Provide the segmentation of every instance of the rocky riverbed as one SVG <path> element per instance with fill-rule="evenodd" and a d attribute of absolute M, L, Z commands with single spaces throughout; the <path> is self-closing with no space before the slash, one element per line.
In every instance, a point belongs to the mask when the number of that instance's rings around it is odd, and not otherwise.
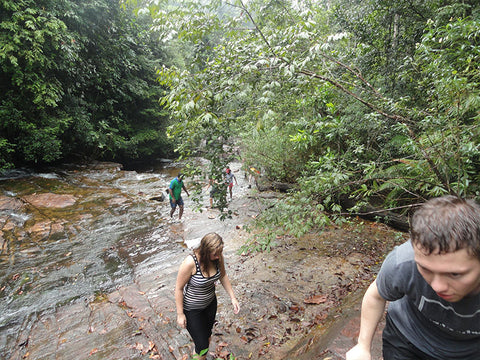
<path fill-rule="evenodd" d="M 200 211 L 194 211 L 192 199 L 186 198 L 186 209 L 182 222 L 168 222 L 168 202 L 155 200 L 178 169 L 172 165 L 144 172 L 124 171 L 116 164 L 96 164 L 87 167 L 57 170 L 49 173 L 12 176 L 0 180 L 0 308 L 2 315 L 0 326 L 0 352 L 8 359 L 191 359 L 193 346 L 187 332 L 177 327 L 173 291 L 179 264 L 205 232 L 216 231 L 224 238 L 227 269 L 242 308 L 238 315 L 234 315 L 224 291 L 218 286 L 219 309 L 211 346 L 211 356 L 226 359 L 232 354 L 238 359 L 342 359 L 329 348 L 333 330 L 350 319 L 366 286 L 374 276 L 383 257 L 394 245 L 404 241 L 405 235 L 378 224 L 355 219 L 350 223 L 330 227 L 299 239 L 288 237 L 277 238 L 277 245 L 269 252 L 239 252 L 250 236 L 244 227 L 275 199 L 276 194 L 249 189 L 237 163 L 231 166 L 239 182 L 229 206 L 233 218 L 222 221 L 217 210 L 207 208 L 208 194 L 204 199 Z"/>

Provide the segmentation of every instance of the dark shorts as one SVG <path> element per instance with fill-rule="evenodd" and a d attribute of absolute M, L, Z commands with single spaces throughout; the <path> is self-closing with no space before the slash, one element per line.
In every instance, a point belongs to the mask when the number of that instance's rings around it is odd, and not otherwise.
<path fill-rule="evenodd" d="M 217 309 L 217 301 L 216 296 L 207 308 L 203 309 L 186 311 L 187 310 L 183 310 L 187 321 L 187 329 L 191 336 L 194 342 L 195 346 L 195 352 L 200 355 L 201 351 L 209 348 L 209 340 L 211 336 L 213 326 L 215 322 L 215 318 Z"/>
<path fill-rule="evenodd" d="M 185 205 L 184 204 L 182 197 L 178 197 L 180 198 L 175 201 L 175 204 L 171 198 L 170 201 L 171 208 L 176 208 L 177 205 L 181 206 Z"/>
<path fill-rule="evenodd" d="M 435 359 L 422 352 L 409 341 L 398 329 L 397 329 L 387 312 L 386 323 L 382 336 L 383 342 L 383 359 L 386 360 L 436 360 Z"/>
<path fill-rule="evenodd" d="M 212 188 L 212 190 L 210 192 L 210 198 L 214 198 L 214 196 L 217 192 L 218 194 L 218 189 L 216 188 Z"/>

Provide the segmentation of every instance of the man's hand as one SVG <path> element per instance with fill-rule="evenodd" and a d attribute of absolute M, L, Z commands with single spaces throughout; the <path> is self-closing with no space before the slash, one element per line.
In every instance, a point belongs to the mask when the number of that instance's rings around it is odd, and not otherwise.
<path fill-rule="evenodd" d="M 376 280 L 374 280 L 367 290 L 362 300 L 361 319 L 360 330 L 357 345 L 347 352 L 346 356 L 346 360 L 371 360 L 371 348 L 376 328 L 385 310 L 386 300 L 381 297 L 376 284 Z"/>
<path fill-rule="evenodd" d="M 346 360 L 371 360 L 371 354 L 369 349 L 365 349 L 365 348 L 358 344 L 355 346 L 346 353 Z"/>

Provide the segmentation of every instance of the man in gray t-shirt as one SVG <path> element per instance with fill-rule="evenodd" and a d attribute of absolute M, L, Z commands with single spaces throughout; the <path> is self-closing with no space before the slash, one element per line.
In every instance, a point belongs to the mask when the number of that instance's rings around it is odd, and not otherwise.
<path fill-rule="evenodd" d="M 446 196 L 428 201 L 414 214 L 411 224 L 411 240 L 394 249 L 386 258 L 376 279 L 369 287 L 364 297 L 362 305 L 361 327 L 357 345 L 347 353 L 346 360 L 371 360 L 371 343 L 376 327 L 384 312 L 387 300 L 389 302 L 386 323 L 383 335 L 383 360 L 469 360 L 480 359 L 480 206 L 472 200 L 465 200 L 452 196 Z"/>

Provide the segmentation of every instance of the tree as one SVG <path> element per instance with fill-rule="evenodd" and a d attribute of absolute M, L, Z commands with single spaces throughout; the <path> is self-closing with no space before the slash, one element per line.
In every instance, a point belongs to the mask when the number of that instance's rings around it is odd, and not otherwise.
<path fill-rule="evenodd" d="M 46 162 L 55 160 L 62 154 L 61 142 L 58 138 L 73 120 L 67 116 L 63 116 L 56 111 L 64 93 L 57 64 L 65 63 L 74 49 L 73 39 L 69 34 L 64 23 L 52 14 L 46 11 L 42 5 L 52 5 L 52 1 L 36 5 L 34 1 L 21 0 L 19 1 L 3 1 L 1 5 L 0 41 L 2 45 L 0 54 L 1 66 L 2 101 L 0 107 L 0 125 L 1 143 L 6 146 L 7 154 L 2 158 L 3 164 L 15 163 L 18 158 L 27 161 L 41 160 Z"/>
<path fill-rule="evenodd" d="M 87 158 L 125 160 L 141 157 L 168 154 L 172 149 L 166 135 L 168 117 L 157 104 L 163 88 L 155 81 L 155 70 L 164 58 L 164 53 L 150 32 L 150 18 L 137 19 L 128 11 L 123 11 L 116 0 L 89 0 L 78 3 L 70 0 L 57 1 L 41 0 L 3 1 L 1 14 L 0 37 L 2 41 L 0 56 L 1 62 L 2 98 L 0 108 L 0 146 L 5 150 L 1 165 L 42 164 L 72 158 Z"/>
<path fill-rule="evenodd" d="M 171 130 L 183 139 L 182 152 L 186 156 L 196 156 L 200 129 L 230 129 L 232 134 L 244 134 L 246 151 L 275 179 L 297 179 L 301 191 L 289 198 L 299 206 L 285 206 L 297 216 L 302 213 L 307 217 L 321 216 L 304 204 L 311 202 L 331 211 L 341 213 L 341 198 L 354 198 L 358 205 L 349 211 L 361 212 L 362 204 L 373 201 L 385 207 L 409 208 L 427 198 L 447 193 L 471 196 L 478 192 L 476 179 L 478 144 L 477 72 L 471 65 L 478 60 L 478 6 L 473 3 L 402 1 L 393 3 L 377 0 L 362 2 L 332 2 L 330 7 L 321 2 L 272 0 L 244 2 L 240 0 L 229 4 L 235 9 L 229 19 L 214 17 L 220 4 L 216 2 L 200 21 L 201 11 L 179 20 L 182 37 L 197 44 L 207 35 L 215 34 L 215 47 L 210 49 L 209 57 L 182 71 L 170 67 L 162 70 L 160 77 L 170 89 L 163 102 L 177 118 L 177 123 Z M 449 39 L 449 49 L 438 45 L 438 38 Z M 258 156 L 261 149 L 269 156 Z"/>

